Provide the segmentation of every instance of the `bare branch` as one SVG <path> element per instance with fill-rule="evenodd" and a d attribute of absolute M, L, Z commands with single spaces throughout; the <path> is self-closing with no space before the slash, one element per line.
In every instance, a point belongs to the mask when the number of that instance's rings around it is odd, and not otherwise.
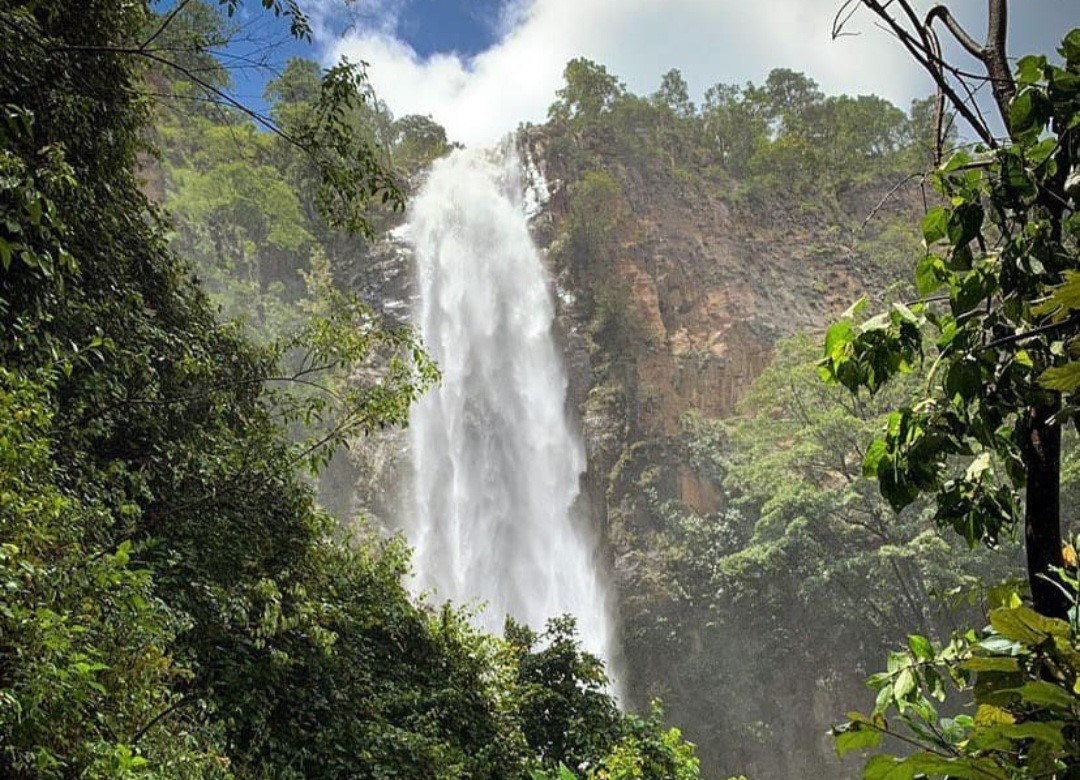
<path fill-rule="evenodd" d="M 163 720 L 171 715 L 183 707 L 195 701 L 197 697 L 195 694 L 189 694 L 182 697 L 176 701 L 154 717 L 134 734 L 131 740 L 132 745 L 136 744 L 154 727 Z"/>
<path fill-rule="evenodd" d="M 952 15 L 946 6 L 938 4 L 931 8 L 926 15 L 924 22 L 925 27 L 931 27 L 935 19 L 940 19 L 946 26 L 961 45 L 973 56 L 979 59 L 983 59 L 983 47 L 968 34 Z"/>
<path fill-rule="evenodd" d="M 1023 341 L 1039 336 L 1045 333 L 1052 332 L 1080 324 L 1080 315 L 1074 314 L 1066 319 L 1040 326 L 1024 332 L 1014 334 L 996 339 L 984 345 L 980 350 L 985 350 Z"/>
<path fill-rule="evenodd" d="M 937 18 L 942 21 L 965 50 L 983 64 L 987 72 L 986 77 L 993 85 L 994 96 L 1002 122 L 1008 127 L 1008 107 L 1015 93 L 1015 86 L 1006 56 L 1007 0 L 988 0 L 988 30 L 986 43 L 981 45 L 971 37 L 955 19 L 944 5 L 936 5 L 927 13 L 924 24 L 928 29 Z"/>
<path fill-rule="evenodd" d="M 983 119 L 958 95 L 955 89 L 946 77 L 941 62 L 940 50 L 936 46 L 936 37 L 924 25 L 906 0 L 898 0 L 900 6 L 915 31 L 911 32 L 896 18 L 888 10 L 889 2 L 883 3 L 876 0 L 862 0 L 863 4 L 876 14 L 882 21 L 886 29 L 900 41 L 912 56 L 934 80 L 939 89 L 985 144 L 991 148 L 1000 146 Z"/>
<path fill-rule="evenodd" d="M 834 17 L 831 35 L 834 40 L 839 37 L 856 35 L 856 33 L 845 32 L 844 28 L 857 11 L 861 0 L 845 0 Z"/>
<path fill-rule="evenodd" d="M 181 0 L 164 18 L 159 26 L 152 35 L 149 36 L 138 48 L 144 51 L 163 33 L 172 22 L 184 9 L 189 4 L 190 0 Z"/>
<path fill-rule="evenodd" d="M 1006 52 L 1007 16 L 1007 4 L 1005 0 L 989 0 L 989 27 L 984 62 L 993 85 L 994 94 L 1003 123 L 1009 128 L 1009 105 L 1016 92 L 1015 84 L 1009 67 Z"/>

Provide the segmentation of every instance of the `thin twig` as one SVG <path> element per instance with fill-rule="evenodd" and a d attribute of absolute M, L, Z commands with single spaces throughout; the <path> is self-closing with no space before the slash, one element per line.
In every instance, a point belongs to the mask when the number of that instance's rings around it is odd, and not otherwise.
<path fill-rule="evenodd" d="M 132 745 L 137 744 L 146 733 L 164 719 L 178 710 L 182 707 L 196 700 L 195 694 L 189 694 L 184 696 L 157 715 L 152 718 L 148 723 L 137 731 L 133 736 L 131 742 Z"/>
<path fill-rule="evenodd" d="M 856 236 L 863 231 L 870 222 L 876 215 L 900 188 L 912 180 L 918 178 L 925 178 L 925 173 L 912 173 L 903 178 L 886 193 L 868 214 L 861 225 L 855 232 Z"/>
<path fill-rule="evenodd" d="M 184 9 L 189 4 L 190 0 L 181 0 L 164 18 L 160 25 L 153 34 L 140 45 L 139 49 L 145 51 L 166 29 L 172 22 Z"/>
<path fill-rule="evenodd" d="M 1065 328 L 1074 325 L 1080 324 L 1080 314 L 1075 314 L 1060 322 L 1046 324 L 1022 333 L 1018 333 L 1003 337 L 990 342 L 979 349 L 984 350 L 1006 345 L 1026 340 L 1046 333 Z"/>

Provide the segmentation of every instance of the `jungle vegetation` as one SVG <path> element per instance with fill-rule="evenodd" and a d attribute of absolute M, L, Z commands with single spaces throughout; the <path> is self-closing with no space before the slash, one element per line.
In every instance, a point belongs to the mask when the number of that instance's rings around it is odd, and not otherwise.
<path fill-rule="evenodd" d="M 396 173 L 354 123 L 369 101 L 361 70 L 345 63 L 324 73 L 298 62 L 277 83 L 273 133 L 256 134 L 239 106 L 222 103 L 223 70 L 206 61 L 207 44 L 240 3 L 182 4 L 162 17 L 142 3 L 98 0 L 87 4 L 7 2 L 0 9 L 0 328 L 0 775 L 12 778 L 273 778 L 530 777 L 568 764 L 595 777 L 695 777 L 693 750 L 658 719 L 623 715 L 606 692 L 603 667 L 579 648 L 571 621 L 509 631 L 504 639 L 477 634 L 460 612 L 417 602 L 402 586 L 409 555 L 400 541 L 344 534 L 317 504 L 302 470 L 317 471 L 344 436 L 403 421 L 410 403 L 436 376 L 411 333 L 387 329 L 322 275 L 304 288 L 307 316 L 290 335 L 292 313 L 271 304 L 275 284 L 301 289 L 282 269 L 286 253 L 318 253 L 327 230 L 373 231 L 372 201 L 393 206 L 402 196 Z M 221 314 L 193 275 L 212 253 L 235 277 L 259 304 L 260 338 Z M 226 115 L 198 136 L 205 146 L 184 147 L 167 123 L 150 128 L 160 91 Z M 190 229 L 170 246 L 171 222 L 139 185 L 155 148 L 178 187 L 177 220 Z M 348 384 L 342 376 L 379 351 L 379 382 Z M 297 36 L 308 32 L 297 3 L 268 0 L 265 12 L 287 15 Z M 415 150 L 431 128 L 409 120 L 406 147 Z M 183 9 L 197 16 L 172 27 Z"/>
<path fill-rule="evenodd" d="M 401 540 L 338 522 L 315 501 L 314 481 L 349 439 L 406 422 L 410 403 L 438 377 L 417 339 L 350 295 L 348 269 L 358 239 L 394 227 L 415 176 L 453 144 L 428 116 L 393 117 L 368 89 L 361 67 L 291 61 L 267 89 L 268 117 L 228 100 L 229 71 L 211 55 L 242 1 L 182 3 L 176 14 L 118 0 L 73 3 L 0 2 L 0 754 L 3 777 L 41 778 L 696 778 L 695 750 L 657 707 L 625 715 L 607 692 L 603 664 L 580 649 L 571 619 L 481 635 L 458 608 L 418 602 L 403 586 L 410 554 Z M 631 659 L 662 658 L 663 671 L 638 663 L 716 767 L 735 773 L 751 762 L 737 745 L 768 745 L 788 730 L 813 745 L 845 701 L 865 711 L 835 729 L 838 752 L 888 747 L 865 766 L 865 777 L 1067 778 L 1080 754 L 1075 563 L 1041 506 L 1076 494 L 1077 460 L 1053 442 L 1076 421 L 1076 171 L 1080 32 L 1070 32 L 1055 56 L 1021 58 L 998 98 L 1009 137 L 965 129 L 962 104 L 926 99 L 903 110 L 873 96 L 826 96 L 807 74 L 775 69 L 761 85 L 717 83 L 696 106 L 679 71 L 667 72 L 653 95 L 635 96 L 599 63 L 572 60 L 546 123 L 549 163 L 565 174 L 567 218 L 555 258 L 575 270 L 589 310 L 600 378 L 614 392 L 642 334 L 602 262 L 631 227 L 635 197 L 724 187 L 735 210 L 764 219 L 789 210 L 858 240 L 891 288 L 829 329 L 824 359 L 808 335 L 785 338 L 730 420 L 688 415 L 671 446 L 724 495 L 723 510 L 705 517 L 667 500 L 647 463 L 628 469 L 649 524 L 639 532 L 647 586 L 626 598 L 625 638 Z M 937 195 L 918 232 L 904 211 L 852 216 L 851 194 L 928 171 Z M 245 4 L 287 18 L 295 36 L 311 34 L 294 0 Z M 1018 571 L 1025 526 L 1030 584 L 995 585 Z M 895 646 L 866 703 L 860 681 Z M 925 27 L 906 32 L 926 56 Z"/>

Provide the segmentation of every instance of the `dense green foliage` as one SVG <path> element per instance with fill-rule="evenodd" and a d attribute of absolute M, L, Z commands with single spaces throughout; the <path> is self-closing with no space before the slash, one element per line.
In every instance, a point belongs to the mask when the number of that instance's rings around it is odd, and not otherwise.
<path fill-rule="evenodd" d="M 598 777 L 695 777 L 697 761 L 678 733 L 620 714 L 605 692 L 601 665 L 580 651 L 570 625 L 559 622 L 540 638 L 518 629 L 506 641 L 477 634 L 453 608 L 436 610 L 411 600 L 402 584 L 409 557 L 399 541 L 341 537 L 297 469 L 321 464 L 329 447 L 351 433 L 402 421 L 410 402 L 433 375 L 409 335 L 389 332 L 335 291 L 325 261 L 314 262 L 304 294 L 309 320 L 296 338 L 283 338 L 268 313 L 261 347 L 236 323 L 222 323 L 192 276 L 192 266 L 169 249 L 163 217 L 140 190 L 137 172 L 151 82 L 161 87 L 160 61 L 147 68 L 145 34 L 162 22 L 139 3 L 99 0 L 79 4 L 6 3 L 0 11 L 0 735 L 0 775 L 12 778 L 523 778 L 573 761 L 573 771 Z M 177 244 L 209 269 L 214 258 L 242 271 L 239 281 L 269 300 L 268 267 L 299 267 L 329 232 L 320 217 L 362 229 L 368 195 L 383 193 L 391 175 L 365 140 L 346 132 L 363 102 L 356 70 L 332 70 L 317 84 L 312 112 L 323 124 L 294 128 L 299 158 L 229 114 L 219 123 L 196 111 L 192 120 L 206 146 L 181 146 L 169 172 L 181 186 L 181 218 L 220 229 L 182 232 Z M 445 142 L 428 122 L 416 120 L 412 155 L 432 154 Z M 332 384 L 385 349 L 372 383 Z M 298 442 L 294 426 L 310 420 L 330 428 Z M 306 28 L 296 4 L 262 4 L 291 14 L 295 32 Z M 193 5 L 206 29 L 215 30 L 214 7 Z M 207 90 L 213 84 L 180 80 L 169 89 Z M 244 153 L 229 160 L 227 135 Z M 203 46 L 184 53 L 198 62 Z"/>
<path fill-rule="evenodd" d="M 970 553 L 931 525 L 925 502 L 896 515 L 860 470 L 866 440 L 883 424 L 889 408 L 912 391 L 911 385 L 867 402 L 849 399 L 841 389 L 824 386 L 816 377 L 815 347 L 803 337 L 779 343 L 777 356 L 748 392 L 736 417 L 725 421 L 687 417 L 681 443 L 700 480 L 723 485 L 724 508 L 704 517 L 673 501 L 658 500 L 659 470 L 643 473 L 654 514 L 663 525 L 663 547 L 650 572 L 647 589 L 630 596 L 629 642 L 651 648 L 662 667 L 644 671 L 666 681 L 665 699 L 684 722 L 695 724 L 694 736 L 704 745 L 723 745 L 722 768 L 775 772 L 761 757 L 760 748 L 780 741 L 797 751 L 802 766 L 814 760 L 820 736 L 835 716 L 832 707 L 860 697 L 860 675 L 851 671 L 870 669 L 883 652 L 913 630 L 942 642 L 974 612 L 962 597 L 982 581 L 1008 572 L 1008 557 L 998 553 Z"/>
<path fill-rule="evenodd" d="M 868 682 L 879 694 L 872 715 L 850 713 L 852 720 L 835 730 L 838 753 L 881 746 L 885 734 L 899 735 L 915 750 L 904 756 L 875 755 L 867 764 L 863 776 L 868 779 L 927 777 L 1007 779 L 1074 776 L 1080 754 L 1080 737 L 1076 725 L 1080 712 L 1080 639 L 1076 622 L 1049 618 L 1026 606 L 1014 590 L 1004 586 L 993 593 L 987 628 L 958 634 L 939 647 L 921 635 L 910 635 L 906 651 L 890 653 L 887 671 L 872 676 Z M 940 717 L 936 703 L 945 701 L 949 687 L 971 698 L 976 710 L 951 717 Z M 1067 574 L 1063 579 L 1075 593 L 1079 582 Z"/>
<path fill-rule="evenodd" d="M 952 526 L 970 542 L 994 542 L 1026 512 L 1031 587 L 1039 610 L 1063 618 L 1067 607 L 1060 589 L 1043 579 L 1060 560 L 1061 536 L 1059 524 L 1060 427 L 1072 411 L 1068 403 L 1063 410 L 1059 393 L 1075 390 L 1070 346 L 1074 338 L 1069 278 L 1077 263 L 1075 211 L 1064 185 L 1080 149 L 1075 134 L 1080 98 L 1076 84 L 1080 66 L 1080 31 L 1066 38 L 1064 66 L 1050 65 L 1045 57 L 1026 57 L 1018 64 L 1016 93 L 1007 118 L 1013 137 L 1008 145 L 957 152 L 935 173 L 934 184 L 948 202 L 929 211 L 922 224 L 926 253 L 915 274 L 922 299 L 912 308 L 897 304 L 890 313 L 859 323 L 846 319 L 829 329 L 823 370 L 828 378 L 856 391 L 864 387 L 874 392 L 898 372 L 908 371 L 923 358 L 923 329 L 934 336 L 935 381 L 928 385 L 926 399 L 897 410 L 884 434 L 871 447 L 863 467 L 878 478 L 884 496 L 899 509 L 926 491 L 936 495 L 938 523 Z"/>
<path fill-rule="evenodd" d="M 928 494 L 934 496 L 936 524 L 954 530 L 970 544 L 994 544 L 1023 520 L 1030 607 L 1011 589 L 1000 589 L 990 606 L 987 629 L 959 634 L 939 650 L 923 635 L 911 635 L 906 652 L 890 653 L 888 670 L 869 679 L 879 696 L 871 717 L 856 713 L 836 731 L 838 751 L 880 746 L 883 734 L 897 735 L 917 751 L 907 756 L 875 755 L 865 767 L 864 778 L 995 778 L 1074 777 L 1080 764 L 1080 663 L 1075 550 L 1062 542 L 1061 515 L 1062 425 L 1074 418 L 1076 320 L 1071 280 L 1078 261 L 1076 195 L 1072 184 L 1080 143 L 1080 28 L 1067 33 L 1059 52 L 1065 61 L 1056 65 L 1043 55 L 1019 59 L 1014 78 L 1008 74 L 1004 48 L 1005 2 L 992 2 L 989 41 L 978 55 L 995 84 L 995 95 L 1009 138 L 999 142 L 977 117 L 971 127 L 982 142 L 955 154 L 935 171 L 933 181 L 946 203 L 929 210 L 921 224 L 926 251 L 915 272 L 921 300 L 863 321 L 850 317 L 830 327 L 821 364 L 824 377 L 853 391 L 876 393 L 891 379 L 932 357 L 934 369 L 916 403 L 895 409 L 864 455 L 863 472 L 878 479 L 881 493 L 898 510 Z M 948 682 L 972 696 L 975 714 L 942 718 L 932 700 L 945 700 Z M 896 31 L 907 27 L 876 2 L 865 3 Z M 934 339 L 931 350 L 924 349 L 927 331 Z"/>
<path fill-rule="evenodd" d="M 852 187 L 885 174 L 917 171 L 932 158 L 933 118 L 929 101 L 915 101 L 909 115 L 877 96 L 825 96 L 807 75 L 780 68 L 771 72 L 762 86 L 719 83 L 707 90 L 704 103 L 696 107 L 689 99 L 685 82 L 678 70 L 664 74 L 659 90 L 649 97 L 634 96 L 602 65 L 579 58 L 568 63 L 564 75 L 566 82 L 549 111 L 549 125 L 559 136 L 549 154 L 549 162 L 562 160 L 580 173 L 614 159 L 646 172 L 655 165 L 683 178 L 700 171 L 737 186 L 741 194 L 757 206 L 777 207 L 776 198 L 786 194 L 799 198 L 814 195 L 823 207 Z"/>

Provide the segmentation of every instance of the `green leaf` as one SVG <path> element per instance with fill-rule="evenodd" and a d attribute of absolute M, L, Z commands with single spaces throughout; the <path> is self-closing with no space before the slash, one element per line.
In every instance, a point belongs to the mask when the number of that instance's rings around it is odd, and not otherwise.
<path fill-rule="evenodd" d="M 1027 150 L 1026 153 L 1027 158 L 1033 166 L 1038 167 L 1048 160 L 1051 156 L 1059 147 L 1059 140 L 1053 137 L 1049 137 L 1043 139 Z"/>
<path fill-rule="evenodd" d="M 1080 703 L 1079 699 L 1069 691 L 1063 688 L 1046 681 L 1036 680 L 1027 683 L 1017 689 L 1011 689 L 1018 692 L 1022 701 L 1040 706 L 1066 710 L 1070 710 Z"/>
<path fill-rule="evenodd" d="M 881 467 L 883 463 L 889 460 L 890 456 L 887 443 L 884 439 L 876 438 L 871 443 L 867 450 L 866 454 L 863 461 L 863 476 L 870 478 L 878 476 Z"/>
<path fill-rule="evenodd" d="M 1043 77 L 1043 69 L 1047 62 L 1046 57 L 1041 55 L 1028 55 L 1023 57 L 1017 62 L 1016 71 L 1017 80 L 1022 84 L 1032 84 L 1040 82 Z"/>
<path fill-rule="evenodd" d="M 989 725 L 1014 724 L 1016 719 L 1009 711 L 997 706 L 986 704 L 979 704 L 974 720 L 976 725 Z"/>
<path fill-rule="evenodd" d="M 578 780 L 577 776 L 567 767 L 562 763 L 560 763 L 558 769 L 558 776 L 559 780 Z"/>
<path fill-rule="evenodd" d="M 1080 64 L 1080 28 L 1073 28 L 1064 38 L 1061 49 L 1061 53 L 1065 56 L 1067 64 L 1071 66 Z"/>
<path fill-rule="evenodd" d="M 915 769 L 905 764 L 905 760 L 883 755 L 879 755 L 871 758 L 864 768 L 863 773 L 864 780 L 913 780 L 915 773 Z"/>
<path fill-rule="evenodd" d="M 979 272 L 971 272 L 966 275 L 958 287 L 953 291 L 952 300 L 952 311 L 957 317 L 970 311 L 982 303 L 989 292 L 987 282 Z"/>
<path fill-rule="evenodd" d="M 934 652 L 932 644 L 927 638 L 920 635 L 908 635 L 908 645 L 915 657 L 920 660 L 931 660 L 934 656 Z"/>
<path fill-rule="evenodd" d="M 953 246 L 960 247 L 964 246 L 977 237 L 982 227 L 984 212 L 982 206 L 976 203 L 963 203 L 955 208 L 949 216 L 947 222 L 947 234 L 950 242 Z"/>
<path fill-rule="evenodd" d="M 961 780 L 1005 780 L 1006 776 L 998 766 L 989 760 L 960 758 L 956 759 L 948 759 L 942 756 L 923 752 L 901 759 L 890 756 L 876 756 L 867 763 L 863 775 L 864 780 L 912 780 L 916 775 L 932 777 L 949 777 Z"/>
<path fill-rule="evenodd" d="M 825 356 L 835 359 L 842 356 L 846 348 L 855 337 L 855 332 L 850 322 L 842 320 L 833 324 L 827 331 L 825 342 Z"/>
<path fill-rule="evenodd" d="M 1050 92 L 1054 97 L 1055 101 L 1061 101 L 1075 98 L 1080 92 L 1080 75 L 1068 69 L 1051 66 L 1048 70 L 1050 86 Z"/>
<path fill-rule="evenodd" d="M 1009 107 L 1009 120 L 1011 128 L 1016 132 L 1022 132 L 1033 125 L 1034 108 L 1033 89 L 1029 88 L 1024 88 L 1014 97 Z"/>
<path fill-rule="evenodd" d="M 993 610 L 990 614 L 990 622 L 995 631 L 1004 637 L 1031 646 L 1036 646 L 1050 636 L 1068 636 L 1069 624 L 1062 620 L 1041 615 L 1025 605 L 1014 608 Z"/>
<path fill-rule="evenodd" d="M 858 722 L 852 722 L 834 730 L 836 754 L 841 757 L 852 751 L 878 747 L 882 740 L 882 731 L 867 724 Z"/>
<path fill-rule="evenodd" d="M 1060 309 L 1066 312 L 1080 309 L 1080 272 L 1073 270 L 1068 270 L 1065 274 L 1063 283 L 1054 288 L 1047 299 L 1032 307 L 1032 313 L 1038 315 L 1053 314 Z"/>
<path fill-rule="evenodd" d="M 938 289 L 946 278 L 947 271 L 941 258 L 935 255 L 928 254 L 917 264 L 915 277 L 917 290 L 920 296 L 926 296 Z"/>
<path fill-rule="evenodd" d="M 861 317 L 869 305 L 867 297 L 863 296 L 851 304 L 841 315 L 841 319 L 848 320 L 855 320 Z"/>
<path fill-rule="evenodd" d="M 1033 739 L 1046 743 L 1056 750 L 1065 748 L 1064 723 L 1056 721 L 1030 721 L 1019 724 L 995 726 L 995 731 L 1013 741 Z"/>
<path fill-rule="evenodd" d="M 981 672 L 1001 672 L 1010 673 L 1019 671 L 1019 664 L 1017 659 L 1012 657 L 975 656 L 960 663 L 960 668 L 968 671 Z"/>
<path fill-rule="evenodd" d="M 891 311 L 893 315 L 891 318 L 898 323 L 904 322 L 916 325 L 920 324 L 920 319 L 911 309 L 911 308 L 902 302 L 894 302 L 891 307 Z"/>
<path fill-rule="evenodd" d="M 941 172 L 952 172 L 961 168 L 971 162 L 971 155 L 965 150 L 961 149 L 953 153 L 941 168 Z"/>
<path fill-rule="evenodd" d="M 950 367 L 946 376 L 944 386 L 946 395 L 950 398 L 968 402 L 978 397 L 982 386 L 982 373 L 977 363 L 971 360 L 956 360 Z"/>
<path fill-rule="evenodd" d="M 1068 393 L 1080 388 L 1080 362 L 1072 362 L 1059 366 L 1054 366 L 1047 369 L 1039 376 L 1039 383 L 1046 389 L 1059 392 Z"/>
<path fill-rule="evenodd" d="M 902 670 L 897 677 L 893 687 L 893 696 L 898 701 L 903 699 L 915 691 L 917 683 L 913 670 L 909 667 Z"/>
<path fill-rule="evenodd" d="M 949 215 L 949 211 L 940 205 L 931 209 L 924 217 L 922 223 L 922 233 L 927 246 L 929 246 L 945 238 L 948 233 Z"/>

